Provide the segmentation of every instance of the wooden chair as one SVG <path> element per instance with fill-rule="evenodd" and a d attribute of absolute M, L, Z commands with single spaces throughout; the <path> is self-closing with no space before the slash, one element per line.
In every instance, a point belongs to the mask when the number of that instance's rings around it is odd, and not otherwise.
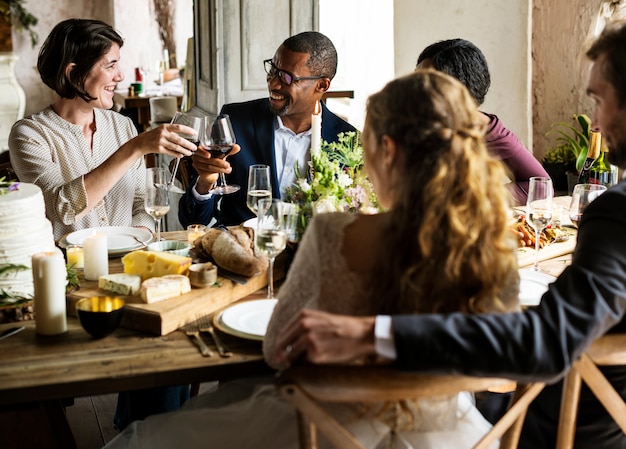
<path fill-rule="evenodd" d="M 586 353 L 581 356 L 579 360 L 575 362 L 563 381 L 563 390 L 556 447 L 563 449 L 572 448 L 574 444 L 577 414 L 582 380 L 587 384 L 592 392 L 626 435 L 626 405 L 624 401 L 599 369 L 598 366 L 613 366 L 626 365 L 626 334 L 607 334 L 594 342 Z"/>
<path fill-rule="evenodd" d="M 512 380 L 495 378 L 485 378 L 450 375 L 432 375 L 401 372 L 389 367 L 316 366 L 304 365 L 290 368 L 279 376 L 277 383 L 280 393 L 296 407 L 298 413 L 300 449 L 314 449 L 318 447 L 317 430 L 339 449 L 364 449 L 355 437 L 326 411 L 321 403 L 326 402 L 375 402 L 454 394 L 463 391 L 479 392 L 513 384 Z M 475 445 L 473 449 L 485 449 L 502 436 L 500 449 L 517 448 L 523 422 L 528 406 L 544 387 L 543 383 L 517 385 L 513 398 L 506 413 L 480 441 Z"/>

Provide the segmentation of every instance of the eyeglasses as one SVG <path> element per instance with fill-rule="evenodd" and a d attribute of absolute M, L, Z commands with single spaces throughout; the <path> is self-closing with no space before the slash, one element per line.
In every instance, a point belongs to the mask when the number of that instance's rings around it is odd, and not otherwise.
<path fill-rule="evenodd" d="M 298 77 L 287 71 L 277 68 L 271 59 L 263 60 L 265 69 L 268 79 L 278 76 L 280 81 L 284 84 L 288 86 L 295 82 L 302 80 L 313 80 L 325 78 L 324 76 Z"/>

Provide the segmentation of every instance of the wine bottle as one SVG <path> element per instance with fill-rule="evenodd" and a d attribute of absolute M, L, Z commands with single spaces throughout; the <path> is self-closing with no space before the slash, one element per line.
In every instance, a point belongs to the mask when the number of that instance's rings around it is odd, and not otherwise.
<path fill-rule="evenodd" d="M 600 155 L 601 141 L 601 136 L 599 132 L 590 131 L 590 135 L 587 156 L 580 172 L 578 180 L 578 184 L 585 184 L 590 182 L 590 172 L 592 167 Z"/>
<path fill-rule="evenodd" d="M 595 184 L 600 184 L 609 188 L 617 183 L 617 168 L 609 163 L 607 155 L 608 149 L 603 138 L 599 136 L 601 140 L 600 150 L 600 154 L 590 169 L 588 183 Z"/>

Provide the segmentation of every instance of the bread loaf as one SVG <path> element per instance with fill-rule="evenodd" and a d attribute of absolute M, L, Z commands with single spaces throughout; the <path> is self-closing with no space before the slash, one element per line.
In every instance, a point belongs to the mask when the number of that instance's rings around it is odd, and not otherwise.
<path fill-rule="evenodd" d="M 225 269 L 244 276 L 253 276 L 259 274 L 267 269 L 268 263 L 266 258 L 255 257 L 253 251 L 250 247 L 245 248 L 240 243 L 231 233 L 224 232 L 216 238 L 212 248 L 212 255 L 213 259 L 217 265 Z"/>
<path fill-rule="evenodd" d="M 242 226 L 231 226 L 227 231 L 217 228 L 211 228 L 200 238 L 194 244 L 196 248 L 202 248 L 200 255 L 213 260 L 215 264 L 224 269 L 234 273 L 249 277 L 259 274 L 266 270 L 268 265 L 267 259 L 262 257 L 256 257 L 254 254 L 254 235 L 253 230 Z"/>

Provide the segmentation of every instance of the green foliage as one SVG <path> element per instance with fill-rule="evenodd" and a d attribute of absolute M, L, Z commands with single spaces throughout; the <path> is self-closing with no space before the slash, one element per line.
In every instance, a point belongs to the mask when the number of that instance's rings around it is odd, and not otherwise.
<path fill-rule="evenodd" d="M 31 41 L 32 48 L 34 48 L 38 42 L 38 34 L 32 28 L 37 25 L 38 19 L 28 11 L 24 7 L 25 0 L 0 0 L 0 15 L 4 17 L 7 21 L 13 19 L 13 23 L 17 30 L 22 31 L 28 31 Z"/>
<path fill-rule="evenodd" d="M 561 144 L 557 146 L 552 148 L 547 152 L 542 160 L 542 163 L 551 164 L 561 164 L 570 167 L 574 168 L 576 163 L 576 156 L 568 144 Z"/>
<path fill-rule="evenodd" d="M 564 149 L 569 149 L 574 156 L 576 162 L 575 165 L 576 171 L 579 172 L 583 165 L 587 155 L 590 140 L 591 130 L 591 120 L 586 114 L 574 114 L 572 117 L 575 125 L 565 122 L 558 122 L 554 124 L 548 134 L 552 133 L 557 135 L 556 139 L 558 146 Z M 556 152 L 561 151 L 554 148 L 548 151 L 549 154 L 553 149 Z"/>

